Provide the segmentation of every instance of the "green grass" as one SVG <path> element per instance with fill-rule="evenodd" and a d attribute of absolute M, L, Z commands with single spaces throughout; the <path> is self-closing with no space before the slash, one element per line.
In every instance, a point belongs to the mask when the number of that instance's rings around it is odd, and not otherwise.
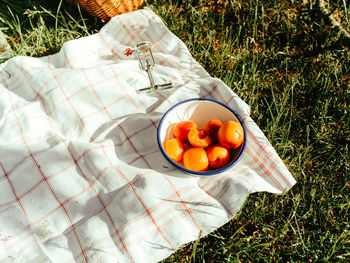
<path fill-rule="evenodd" d="M 161 16 L 170 30 L 183 40 L 196 60 L 213 76 L 221 79 L 251 106 L 253 118 L 264 132 L 298 182 L 290 191 L 281 196 L 264 193 L 252 194 L 234 219 L 210 235 L 182 247 L 163 262 L 350 262 L 350 230 L 349 217 L 350 203 L 349 156 L 350 134 L 350 39 L 346 34 L 350 29 L 350 7 L 346 0 L 326 1 L 328 12 L 320 8 L 321 0 L 301 1 L 274 0 L 182 1 L 171 0 L 165 1 L 149 0 L 145 5 Z M 0 26 L 8 37 L 15 55 L 43 56 L 57 52 L 65 41 L 96 33 L 105 24 L 64 2 L 54 1 L 38 1 L 0 0 Z M 340 20 L 340 26 L 334 26 L 334 17 Z"/>

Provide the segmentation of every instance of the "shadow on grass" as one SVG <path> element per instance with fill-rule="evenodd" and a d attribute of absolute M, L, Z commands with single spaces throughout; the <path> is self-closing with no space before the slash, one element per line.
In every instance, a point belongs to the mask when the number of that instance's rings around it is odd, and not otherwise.
<path fill-rule="evenodd" d="M 59 51 L 63 43 L 69 40 L 78 38 L 98 32 L 105 23 L 97 18 L 91 16 L 76 6 L 66 1 L 60 0 L 47 1 L 41 0 L 20 1 L 4 0 L 4 4 L 0 4 L 0 27 L 7 36 L 10 44 L 13 47 L 14 55 L 43 56 L 53 54 Z"/>

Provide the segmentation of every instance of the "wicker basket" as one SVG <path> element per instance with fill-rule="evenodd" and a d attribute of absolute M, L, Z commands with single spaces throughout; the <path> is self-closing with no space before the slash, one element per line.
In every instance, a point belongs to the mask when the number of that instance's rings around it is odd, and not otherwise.
<path fill-rule="evenodd" d="M 72 0 L 73 4 L 78 5 L 93 16 L 97 17 L 104 20 L 108 20 L 113 17 L 120 14 L 126 13 L 137 10 L 146 0 Z"/>

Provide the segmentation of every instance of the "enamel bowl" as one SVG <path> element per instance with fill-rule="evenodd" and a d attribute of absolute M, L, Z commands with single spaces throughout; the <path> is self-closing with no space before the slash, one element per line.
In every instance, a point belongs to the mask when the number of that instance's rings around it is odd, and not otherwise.
<path fill-rule="evenodd" d="M 239 162 L 245 150 L 246 142 L 246 128 L 239 115 L 226 105 L 218 101 L 204 98 L 196 98 L 190 99 L 178 103 L 169 109 L 163 116 L 158 126 L 157 135 L 157 139 L 160 150 L 166 159 L 174 166 L 184 172 L 195 175 L 208 176 L 221 173 L 231 168 Z M 196 123 L 198 128 L 204 128 L 205 124 L 210 120 L 214 120 L 215 118 L 223 122 L 231 120 L 239 122 L 242 126 L 244 131 L 244 141 L 241 146 L 234 150 L 231 150 L 231 161 L 225 166 L 219 169 L 209 169 L 205 171 L 194 171 L 185 168 L 171 159 L 167 154 L 163 146 L 163 142 L 168 139 L 172 138 L 172 129 L 176 123 L 186 120 L 190 120 Z"/>

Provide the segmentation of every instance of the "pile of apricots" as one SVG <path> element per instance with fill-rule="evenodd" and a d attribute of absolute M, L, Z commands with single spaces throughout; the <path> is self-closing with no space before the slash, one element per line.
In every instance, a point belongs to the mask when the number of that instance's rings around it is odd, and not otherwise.
<path fill-rule="evenodd" d="M 197 171 L 205 171 L 211 169 L 215 170 L 224 167 L 231 161 L 232 151 L 240 146 L 244 140 L 244 133 L 242 125 L 235 121 L 229 121 L 223 122 L 219 120 L 211 120 L 206 123 L 204 128 L 201 129 L 197 127 L 197 124 L 190 120 L 178 122 L 172 126 L 172 138 L 164 141 L 163 146 L 168 156 L 174 161 L 188 170 Z"/>

